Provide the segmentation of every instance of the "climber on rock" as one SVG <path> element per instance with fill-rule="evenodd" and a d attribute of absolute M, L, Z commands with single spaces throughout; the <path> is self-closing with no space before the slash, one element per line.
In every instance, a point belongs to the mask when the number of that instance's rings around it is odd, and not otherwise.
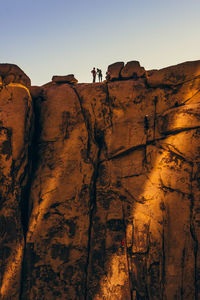
<path fill-rule="evenodd" d="M 96 72 L 95 67 L 94 67 L 91 72 L 93 76 L 93 83 L 95 83 L 96 79 Z"/>

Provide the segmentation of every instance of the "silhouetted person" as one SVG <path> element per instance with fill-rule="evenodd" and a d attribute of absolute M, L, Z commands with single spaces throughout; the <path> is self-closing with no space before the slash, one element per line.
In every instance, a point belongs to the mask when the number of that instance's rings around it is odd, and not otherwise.
<path fill-rule="evenodd" d="M 96 80 L 96 73 L 95 66 L 91 72 L 93 76 L 93 84 Z"/>
<path fill-rule="evenodd" d="M 106 80 L 109 81 L 110 79 L 110 72 L 108 70 L 106 73 Z"/>
<path fill-rule="evenodd" d="M 102 73 L 101 69 L 98 69 L 97 67 L 97 73 L 99 81 L 100 82 L 102 82 Z"/>

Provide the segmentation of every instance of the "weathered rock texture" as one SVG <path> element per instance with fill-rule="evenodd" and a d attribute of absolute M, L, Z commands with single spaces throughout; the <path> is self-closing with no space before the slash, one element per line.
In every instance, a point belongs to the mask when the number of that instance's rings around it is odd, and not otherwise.
<path fill-rule="evenodd" d="M 1 299 L 28 300 L 80 299 L 111 300 L 171 299 L 195 300 L 200 299 L 200 151 L 200 61 L 186 63 L 152 72 L 146 72 L 137 62 L 126 64 L 123 76 L 123 63 L 114 66 L 114 81 L 101 83 L 72 85 L 52 82 L 41 87 L 30 88 L 34 103 L 35 128 L 31 156 L 29 154 L 29 145 L 31 141 L 31 105 L 28 92 L 25 88 L 9 85 L 2 88 L 0 94 L 1 137 L 0 152 L 2 157 L 0 162 L 1 194 L 0 219 Z M 33 164 L 31 175 L 28 167 Z M 132 70 L 138 70 L 137 77 Z"/>
<path fill-rule="evenodd" d="M 29 175 L 28 168 L 30 163 L 29 156 L 29 147 L 31 139 L 32 109 L 32 104 L 30 94 L 28 90 L 20 84 L 11 84 L 4 86 L 0 85 L 0 299 L 19 299 L 21 286 L 21 272 L 24 248 L 23 220 L 25 219 L 24 208 L 28 206 L 25 203 L 25 189 Z"/>

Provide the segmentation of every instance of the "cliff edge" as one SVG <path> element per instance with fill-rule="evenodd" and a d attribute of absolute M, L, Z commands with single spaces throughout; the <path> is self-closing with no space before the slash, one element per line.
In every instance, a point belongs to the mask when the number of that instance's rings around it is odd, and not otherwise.
<path fill-rule="evenodd" d="M 126 64 L 119 62 L 108 67 L 111 76 L 110 80 L 102 83 L 78 84 L 72 74 L 60 78 L 56 75 L 51 82 L 41 87 L 31 87 L 29 78 L 16 66 L 0 64 L 0 262 L 1 266 L 0 295 L 2 300 L 101 299 L 123 300 L 160 299 L 180 299 L 191 300 L 200 298 L 200 255 L 199 251 L 200 233 L 200 61 L 188 62 L 162 69 L 147 71 L 134 61 Z"/>

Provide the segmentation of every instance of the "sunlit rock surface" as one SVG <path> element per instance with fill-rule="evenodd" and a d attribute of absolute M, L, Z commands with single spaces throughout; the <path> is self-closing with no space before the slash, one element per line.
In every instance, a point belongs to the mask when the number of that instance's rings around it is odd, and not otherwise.
<path fill-rule="evenodd" d="M 200 257 L 199 253 L 200 233 L 200 88 L 199 70 L 200 62 L 189 62 L 159 70 L 146 72 L 137 62 L 132 62 L 123 67 L 123 63 L 112 64 L 110 68 L 114 81 L 90 84 L 49 83 L 41 87 L 31 87 L 30 91 L 33 99 L 35 124 L 33 142 L 31 138 L 31 107 L 27 90 L 16 86 L 3 86 L 0 93 L 1 139 L 0 143 L 1 167 L 0 172 L 2 185 L 1 190 L 0 248 L 1 270 L 1 298 L 25 300 L 84 299 L 139 300 L 144 299 L 178 299 L 191 300 L 200 298 Z M 32 155 L 27 156 L 30 142 L 32 146 Z M 31 174 L 27 171 L 32 164 Z M 7 95 L 12 89 L 12 97 Z"/>
<path fill-rule="evenodd" d="M 30 162 L 29 148 L 31 141 L 32 107 L 31 97 L 29 91 L 20 84 L 10 84 L 5 86 L 0 85 L 0 277 L 0 299 L 19 299 L 21 284 L 21 275 L 24 247 L 24 241 L 23 224 L 26 217 L 26 213 L 23 209 L 28 208 L 25 202 L 26 196 L 26 189 L 27 181 L 30 176 L 28 169 Z"/>

